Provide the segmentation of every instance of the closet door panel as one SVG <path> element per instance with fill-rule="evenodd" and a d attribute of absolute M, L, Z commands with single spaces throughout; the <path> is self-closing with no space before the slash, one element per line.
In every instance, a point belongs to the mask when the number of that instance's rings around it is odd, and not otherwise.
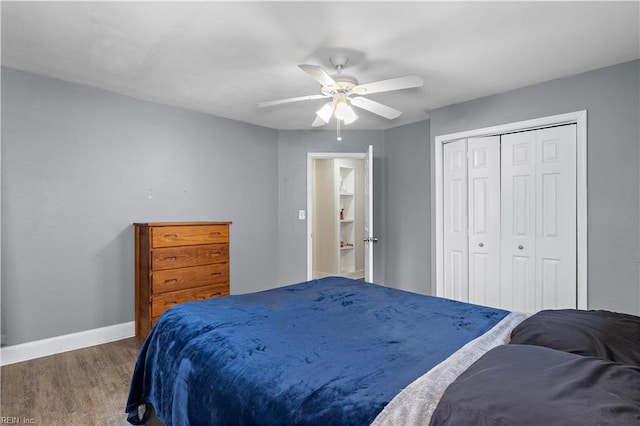
<path fill-rule="evenodd" d="M 577 307 L 576 292 L 577 279 L 576 270 L 576 187 L 575 183 L 576 167 L 576 125 L 569 125 L 538 130 L 535 132 L 538 161 L 536 179 L 539 189 L 537 193 L 536 205 L 537 237 L 536 286 L 539 290 L 537 305 L 538 309 L 548 309 L 573 308 Z"/>
<path fill-rule="evenodd" d="M 536 166 L 535 132 L 523 132 L 501 136 L 501 261 L 500 306 L 506 309 L 531 312 L 535 310 L 536 301 L 535 280 L 535 258 L 536 252 L 535 225 L 536 182 L 535 178 Z"/>
<path fill-rule="evenodd" d="M 530 256 L 524 256 L 512 255 L 510 269 L 512 274 L 511 279 L 503 287 L 504 300 L 501 307 L 507 309 L 522 312 L 532 312 L 535 307 L 534 276 L 533 277 L 534 259 Z"/>
<path fill-rule="evenodd" d="M 469 270 L 469 302 L 497 307 L 500 303 L 499 294 L 500 268 L 500 136 L 468 139 L 467 145 L 468 159 L 468 184 Z"/>
<path fill-rule="evenodd" d="M 464 301 L 468 301 L 469 290 L 468 285 L 468 270 L 467 211 L 467 148 L 466 139 L 446 144 L 443 151 L 444 168 L 443 173 L 445 189 L 444 196 L 444 297 Z"/>

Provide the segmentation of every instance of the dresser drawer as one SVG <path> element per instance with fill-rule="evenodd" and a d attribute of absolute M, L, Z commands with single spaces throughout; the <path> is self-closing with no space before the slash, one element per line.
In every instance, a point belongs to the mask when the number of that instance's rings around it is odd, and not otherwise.
<path fill-rule="evenodd" d="M 189 301 L 197 300 L 201 300 L 212 297 L 219 297 L 228 295 L 229 293 L 228 285 L 224 284 L 210 286 L 184 290 L 161 294 L 153 297 L 152 303 L 151 314 L 153 324 L 157 319 L 157 318 L 169 308 L 177 304 Z"/>
<path fill-rule="evenodd" d="M 228 283 L 229 279 L 229 268 L 228 263 L 220 263 L 201 266 L 156 271 L 152 272 L 151 280 L 152 282 L 152 292 L 153 294 L 204 286 L 212 284 L 223 283 Z"/>
<path fill-rule="evenodd" d="M 161 248 L 153 250 L 151 258 L 151 269 L 155 271 L 160 270 L 202 265 L 214 263 L 227 263 L 229 260 L 229 252 L 228 243 L 220 243 L 216 244 L 176 247 Z"/>
<path fill-rule="evenodd" d="M 201 244 L 223 243 L 229 241 L 229 230 L 227 225 L 223 224 L 218 225 L 214 225 L 171 226 L 151 228 L 152 249 L 153 248 L 194 245 Z"/>

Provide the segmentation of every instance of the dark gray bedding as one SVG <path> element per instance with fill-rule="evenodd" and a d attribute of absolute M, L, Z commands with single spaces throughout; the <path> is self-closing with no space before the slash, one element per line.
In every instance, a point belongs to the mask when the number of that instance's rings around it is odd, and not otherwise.
<path fill-rule="evenodd" d="M 496 347 L 484 355 L 450 385 L 444 393 L 431 418 L 430 425 L 519 425 L 523 426 L 554 425 L 640 425 L 640 367 L 614 362 L 593 357 L 583 356 L 539 346 L 510 344 Z"/>
<path fill-rule="evenodd" d="M 640 425 L 640 317 L 607 311 L 565 309 L 540 311 L 526 319 L 512 330 L 510 344 L 494 348 L 480 358 L 463 373 L 446 389 L 431 418 L 432 425 Z"/>

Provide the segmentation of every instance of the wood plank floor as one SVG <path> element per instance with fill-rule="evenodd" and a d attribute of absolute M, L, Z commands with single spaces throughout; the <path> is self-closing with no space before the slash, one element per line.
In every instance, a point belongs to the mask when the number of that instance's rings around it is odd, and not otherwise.
<path fill-rule="evenodd" d="M 124 411 L 131 378 L 136 358 L 141 342 L 134 338 L 109 343 L 5 366 L 0 368 L 0 417 L 16 417 L 20 419 L 20 424 L 51 425 L 128 425 Z"/>

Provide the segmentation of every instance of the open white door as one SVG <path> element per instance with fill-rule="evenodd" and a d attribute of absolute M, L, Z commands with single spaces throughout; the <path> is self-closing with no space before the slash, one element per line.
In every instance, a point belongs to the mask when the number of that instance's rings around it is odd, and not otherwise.
<path fill-rule="evenodd" d="M 365 204 L 365 220 L 364 231 L 365 253 L 365 281 L 369 282 L 373 282 L 373 263 L 374 245 L 377 240 L 373 232 L 373 146 L 369 145 L 367 154 L 365 158 L 364 176 Z"/>

